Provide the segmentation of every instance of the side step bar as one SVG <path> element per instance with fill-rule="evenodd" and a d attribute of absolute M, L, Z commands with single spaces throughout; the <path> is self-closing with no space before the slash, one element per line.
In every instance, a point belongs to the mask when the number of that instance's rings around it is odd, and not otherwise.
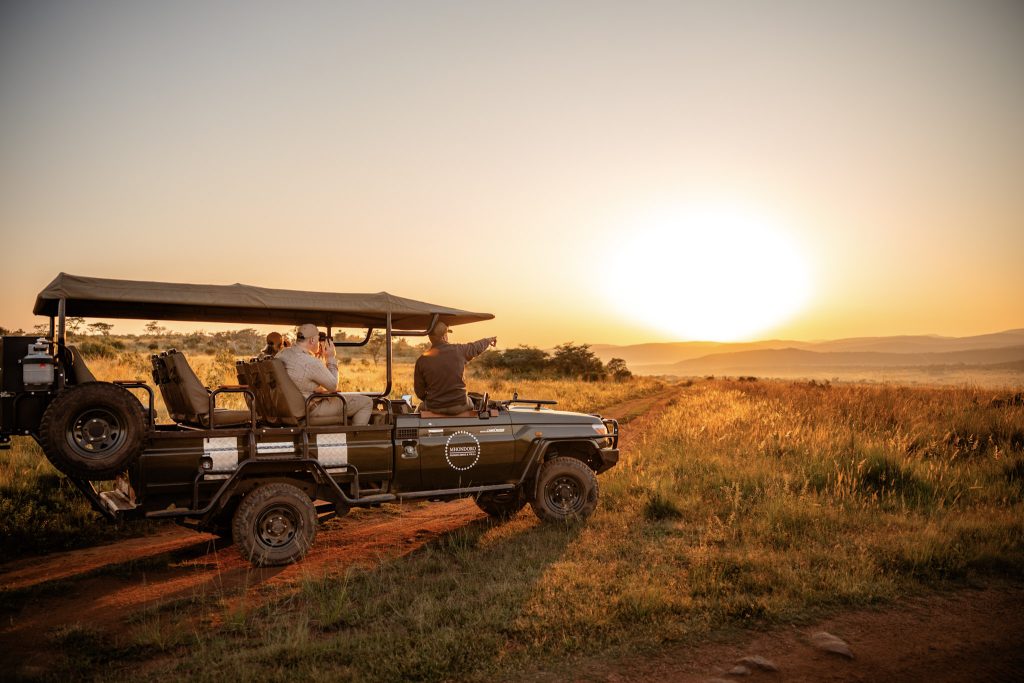
<path fill-rule="evenodd" d="M 103 504 L 115 515 L 133 510 L 138 506 L 131 502 L 125 494 L 120 491 L 106 491 L 99 493 L 99 497 Z"/>

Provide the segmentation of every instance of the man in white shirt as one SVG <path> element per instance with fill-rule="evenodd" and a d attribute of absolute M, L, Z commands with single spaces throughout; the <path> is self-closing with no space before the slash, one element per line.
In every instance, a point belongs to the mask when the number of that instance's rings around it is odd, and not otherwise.
<path fill-rule="evenodd" d="M 298 329 L 295 345 L 281 349 L 275 357 L 283 362 L 287 373 L 306 399 L 316 393 L 337 391 L 338 371 L 335 346 L 329 338 L 321 348 L 318 329 L 314 324 L 303 324 Z M 359 425 L 368 424 L 374 403 L 370 397 L 356 393 L 344 393 L 345 400 L 344 409 L 352 424 Z M 337 399 L 325 398 L 310 405 L 310 416 L 342 418 L 343 402 Z M 315 356 L 321 352 L 324 358 L 323 362 Z"/>

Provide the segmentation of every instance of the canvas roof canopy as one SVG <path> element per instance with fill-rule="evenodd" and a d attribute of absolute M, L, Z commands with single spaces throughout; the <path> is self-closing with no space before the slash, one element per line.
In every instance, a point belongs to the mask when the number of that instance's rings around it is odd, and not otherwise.
<path fill-rule="evenodd" d="M 125 319 L 266 324 L 295 324 L 310 323 L 334 327 L 384 328 L 390 312 L 393 330 L 422 330 L 428 328 L 435 314 L 446 324 L 455 325 L 492 319 L 493 314 L 471 312 L 403 298 L 387 293 L 332 293 L 274 289 L 241 284 L 217 285 L 169 283 L 86 277 L 61 273 L 37 297 L 33 311 L 36 315 L 57 316 L 60 299 L 64 299 L 66 316 Z"/>

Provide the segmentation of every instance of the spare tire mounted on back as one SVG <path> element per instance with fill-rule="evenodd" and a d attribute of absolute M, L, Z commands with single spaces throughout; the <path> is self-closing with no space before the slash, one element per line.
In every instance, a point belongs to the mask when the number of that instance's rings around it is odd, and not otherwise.
<path fill-rule="evenodd" d="M 114 478 L 136 459 L 143 449 L 147 433 L 145 409 L 134 395 L 119 385 L 103 382 L 87 382 L 64 390 L 57 395 L 45 411 L 40 424 L 39 440 L 46 455 L 57 468 L 70 475 L 96 480 Z"/>

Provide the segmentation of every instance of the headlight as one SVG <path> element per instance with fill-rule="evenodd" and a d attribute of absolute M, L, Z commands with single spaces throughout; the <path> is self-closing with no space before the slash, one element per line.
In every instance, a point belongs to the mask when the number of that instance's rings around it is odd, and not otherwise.
<path fill-rule="evenodd" d="M 593 424 L 591 425 L 595 432 L 603 435 L 607 435 L 608 433 L 607 427 L 602 423 L 600 424 Z"/>

